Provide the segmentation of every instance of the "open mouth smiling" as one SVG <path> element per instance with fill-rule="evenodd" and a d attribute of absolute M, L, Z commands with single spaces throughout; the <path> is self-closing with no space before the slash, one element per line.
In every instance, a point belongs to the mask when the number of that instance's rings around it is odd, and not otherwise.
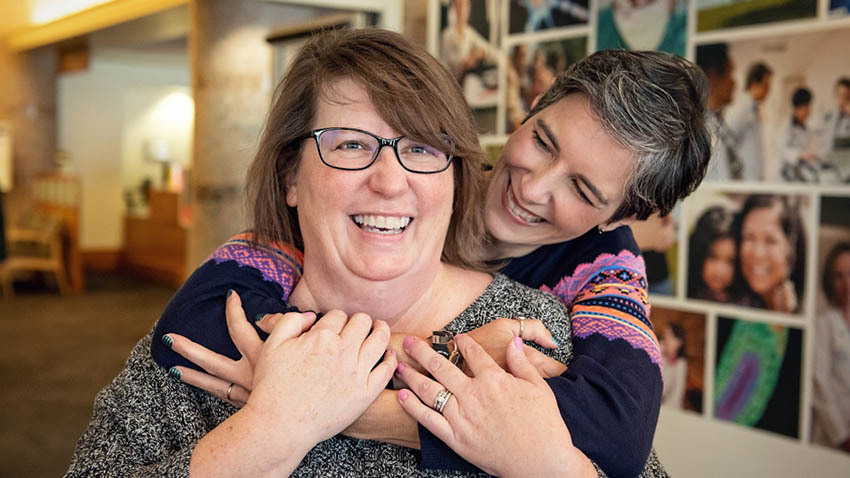
<path fill-rule="evenodd" d="M 373 215 L 354 215 L 350 216 L 354 223 L 361 229 L 365 231 L 379 234 L 392 235 L 397 235 L 403 233 L 407 226 L 413 221 L 413 217 L 403 216 L 393 216 Z"/>
<path fill-rule="evenodd" d="M 539 224 L 545 222 L 544 219 L 528 211 L 519 205 L 511 187 L 511 182 L 509 178 L 505 195 L 505 206 L 508 211 L 518 219 L 531 225 Z"/>

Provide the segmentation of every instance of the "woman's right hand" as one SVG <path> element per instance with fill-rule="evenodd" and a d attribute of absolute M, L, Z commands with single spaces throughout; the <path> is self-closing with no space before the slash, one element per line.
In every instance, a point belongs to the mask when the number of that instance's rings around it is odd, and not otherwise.
<path fill-rule="evenodd" d="M 389 354 L 379 365 L 375 366 L 386 350 L 390 334 L 388 325 L 382 321 L 373 321 L 367 314 L 354 314 L 350 318 L 342 311 L 334 310 L 327 313 L 306 332 L 302 333 L 297 320 L 282 320 L 274 327 L 256 359 L 252 392 L 244 408 L 267 416 L 275 422 L 301 423 L 298 434 L 313 445 L 341 432 L 363 413 L 388 383 L 397 364 L 395 354 Z"/>
<path fill-rule="evenodd" d="M 385 322 L 372 320 L 363 313 L 349 317 L 342 311 L 330 311 L 316 324 L 315 314 L 287 314 L 276 323 L 268 338 L 255 355 L 243 353 L 254 366 L 253 390 L 244 407 L 201 439 L 193 451 L 189 475 L 205 476 L 228 475 L 237 470 L 246 476 L 274 474 L 287 475 L 296 467 L 306 453 L 318 443 L 339 433 L 360 416 L 385 387 L 398 363 L 393 353 L 375 367 L 384 354 L 389 338 L 389 329 Z M 235 292 L 227 302 L 228 321 L 243 310 Z"/>

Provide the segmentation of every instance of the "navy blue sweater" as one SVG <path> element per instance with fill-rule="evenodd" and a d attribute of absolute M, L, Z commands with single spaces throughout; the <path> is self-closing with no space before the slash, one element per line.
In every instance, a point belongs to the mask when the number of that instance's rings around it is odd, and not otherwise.
<path fill-rule="evenodd" d="M 502 272 L 513 280 L 555 294 L 568 308 L 573 331 L 573 359 L 564 374 L 547 380 L 555 395 L 564 421 L 570 431 L 574 444 L 610 476 L 637 476 L 643 469 L 650 451 L 660 406 L 661 390 L 660 351 L 650 323 L 643 261 L 629 229 L 624 227 L 600 235 L 593 231 L 571 241 L 541 247 L 526 256 L 512 259 Z M 250 236 L 243 234 L 232 239 L 216 251 L 187 281 L 171 300 L 155 328 L 152 352 L 155 362 L 168 369 L 176 364 L 200 369 L 165 346 L 159 339 L 166 333 L 179 333 L 208 348 L 236 360 L 241 356 L 227 333 L 224 305 L 227 289 L 239 292 L 248 319 L 260 314 L 295 310 L 285 303 L 301 273 L 301 253 L 284 245 L 249 247 Z M 467 470 L 476 469 L 420 426 L 420 439 L 423 468 Z M 264 340 L 267 335 L 257 328 Z"/>

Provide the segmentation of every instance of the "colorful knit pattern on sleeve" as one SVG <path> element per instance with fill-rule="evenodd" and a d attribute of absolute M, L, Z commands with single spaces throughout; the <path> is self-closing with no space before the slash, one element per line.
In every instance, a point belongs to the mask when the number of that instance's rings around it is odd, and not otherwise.
<path fill-rule="evenodd" d="M 650 452 L 660 407 L 662 383 L 659 346 L 650 322 L 644 261 L 628 227 L 622 227 L 600 235 L 595 230 L 571 241 L 541 247 L 526 256 L 511 260 L 502 273 L 514 280 L 555 294 L 569 309 L 573 336 L 573 358 L 564 374 L 546 380 L 555 395 L 563 418 L 571 433 L 575 445 L 610 476 L 638 476 Z"/>
<path fill-rule="evenodd" d="M 262 243 L 251 245 L 252 236 L 247 232 L 233 237 L 220 247 L 195 271 L 171 299 L 155 327 L 151 351 L 155 362 L 166 368 L 178 365 L 200 369 L 170 349 L 162 340 L 163 335 L 173 333 L 182 335 L 210 349 L 236 360 L 242 356 L 231 340 L 226 326 L 225 302 L 229 289 L 239 294 L 246 316 L 253 325 L 255 316 L 272 313 L 283 313 L 294 310 L 286 302 L 302 273 L 303 254 L 290 245 Z M 268 334 L 255 326 L 255 329 L 264 341 Z"/>
<path fill-rule="evenodd" d="M 215 251 L 208 260 L 213 260 L 217 265 L 227 261 L 233 261 L 243 267 L 250 267 L 258 270 L 266 281 L 277 283 L 283 290 L 282 300 L 287 300 L 302 273 L 303 253 L 293 246 L 281 243 L 263 244 L 258 243 L 255 247 L 251 247 L 250 243 L 252 239 L 251 233 L 243 233 L 233 237 Z"/>
<path fill-rule="evenodd" d="M 593 262 L 581 264 L 571 276 L 564 277 L 553 289 L 543 284 L 540 288 L 557 296 L 567 305 L 571 305 L 570 314 L 574 337 L 582 339 L 597 333 L 611 340 L 620 338 L 628 342 L 635 348 L 645 351 L 652 362 L 660 367 L 661 362 L 659 345 L 649 319 L 650 306 L 647 297 L 647 285 L 645 275 L 641 273 L 644 267 L 641 258 L 626 250 L 616 254 L 600 254 Z"/>

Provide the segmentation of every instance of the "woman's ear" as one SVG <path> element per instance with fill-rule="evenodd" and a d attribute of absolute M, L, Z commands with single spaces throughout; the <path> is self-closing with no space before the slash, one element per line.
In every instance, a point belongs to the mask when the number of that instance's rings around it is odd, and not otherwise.
<path fill-rule="evenodd" d="M 297 173 L 294 172 L 289 174 L 285 181 L 285 185 L 286 189 L 285 196 L 286 204 L 290 207 L 297 207 L 297 197 L 298 199 L 297 190 L 297 181 L 295 177 Z"/>
<path fill-rule="evenodd" d="M 622 226 L 629 225 L 637 221 L 636 216 L 629 216 L 631 217 L 624 218 L 614 222 L 602 224 L 601 223 L 598 227 L 601 232 L 612 231 Z"/>

